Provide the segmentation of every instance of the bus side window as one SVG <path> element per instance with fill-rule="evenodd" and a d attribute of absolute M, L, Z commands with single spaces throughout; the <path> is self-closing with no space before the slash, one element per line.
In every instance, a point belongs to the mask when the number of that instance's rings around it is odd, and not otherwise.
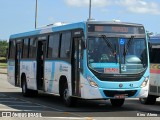
<path fill-rule="evenodd" d="M 152 51 L 150 53 L 150 62 L 153 63 L 160 63 L 160 57 L 159 59 L 160 51 L 159 53 L 160 49 L 158 48 L 152 48 Z"/>
<path fill-rule="evenodd" d="M 36 40 L 38 39 L 34 38 L 32 38 L 30 39 L 29 52 L 29 58 L 36 58 Z"/>
<path fill-rule="evenodd" d="M 24 38 L 23 49 L 23 57 L 21 58 L 28 58 L 29 52 L 29 39 L 27 37 L 25 40 Z"/>
<path fill-rule="evenodd" d="M 60 56 L 62 58 L 69 58 L 70 56 L 70 54 L 67 54 L 70 52 L 70 48 L 71 36 L 71 32 L 65 32 L 67 33 L 62 33 L 61 47 L 61 49 L 60 53 L 61 51 Z"/>
<path fill-rule="evenodd" d="M 9 49 L 9 54 L 8 58 L 10 59 L 14 59 L 15 57 L 15 40 L 11 40 L 13 41 L 10 41 L 9 46 L 10 46 Z"/>
<path fill-rule="evenodd" d="M 47 48 L 48 52 L 46 53 L 48 53 L 47 57 L 50 58 L 57 58 L 58 57 L 59 49 L 59 42 L 60 38 L 59 34 L 53 34 L 55 35 L 50 35 L 49 37 L 48 46 L 48 50 Z"/>

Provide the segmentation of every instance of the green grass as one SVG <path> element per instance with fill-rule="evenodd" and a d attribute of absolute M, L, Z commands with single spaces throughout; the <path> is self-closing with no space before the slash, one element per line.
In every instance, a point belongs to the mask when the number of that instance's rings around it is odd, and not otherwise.
<path fill-rule="evenodd" d="M 0 57 L 0 60 L 5 60 L 7 58 L 4 57 Z"/>
<path fill-rule="evenodd" d="M 0 63 L 0 68 L 7 68 L 7 63 Z"/>

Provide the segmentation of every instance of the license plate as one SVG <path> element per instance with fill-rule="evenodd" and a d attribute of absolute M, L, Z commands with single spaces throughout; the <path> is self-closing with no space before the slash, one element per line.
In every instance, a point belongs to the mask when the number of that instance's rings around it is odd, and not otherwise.
<path fill-rule="evenodd" d="M 114 98 L 118 99 L 122 99 L 128 97 L 124 94 L 117 94 L 119 95 L 115 95 Z"/>

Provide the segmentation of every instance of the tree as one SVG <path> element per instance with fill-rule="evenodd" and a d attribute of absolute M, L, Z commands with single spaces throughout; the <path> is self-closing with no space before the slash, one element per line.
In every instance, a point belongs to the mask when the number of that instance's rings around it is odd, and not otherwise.
<path fill-rule="evenodd" d="M 6 57 L 7 55 L 6 56 L 7 52 L 6 54 L 8 46 L 8 42 L 5 40 L 1 41 L 0 39 L 0 57 Z"/>

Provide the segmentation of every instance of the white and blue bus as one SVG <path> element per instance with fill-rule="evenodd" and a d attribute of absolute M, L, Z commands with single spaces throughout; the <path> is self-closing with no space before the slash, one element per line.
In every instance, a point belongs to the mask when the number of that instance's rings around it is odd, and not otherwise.
<path fill-rule="evenodd" d="M 78 98 L 90 100 L 93 99 L 110 99 L 112 106 L 122 106 L 126 98 L 144 98 L 148 96 L 149 76 L 149 69 L 148 46 L 147 37 L 143 25 L 139 24 L 128 23 L 111 21 L 112 22 L 94 21 L 88 21 L 86 22 L 82 22 L 57 26 L 49 26 L 45 28 L 23 33 L 11 35 L 9 42 L 8 67 L 8 80 L 11 84 L 22 88 L 22 94 L 25 96 L 36 95 L 40 91 L 52 94 L 59 95 L 67 106 L 73 106 Z"/>
<path fill-rule="evenodd" d="M 151 36 L 149 40 L 149 45 L 150 47 L 149 51 L 150 63 L 150 77 L 149 92 L 148 96 L 145 98 L 140 98 L 141 103 L 144 104 L 153 104 L 155 103 L 157 98 L 160 97 L 160 35 L 155 35 L 157 36 Z"/>

